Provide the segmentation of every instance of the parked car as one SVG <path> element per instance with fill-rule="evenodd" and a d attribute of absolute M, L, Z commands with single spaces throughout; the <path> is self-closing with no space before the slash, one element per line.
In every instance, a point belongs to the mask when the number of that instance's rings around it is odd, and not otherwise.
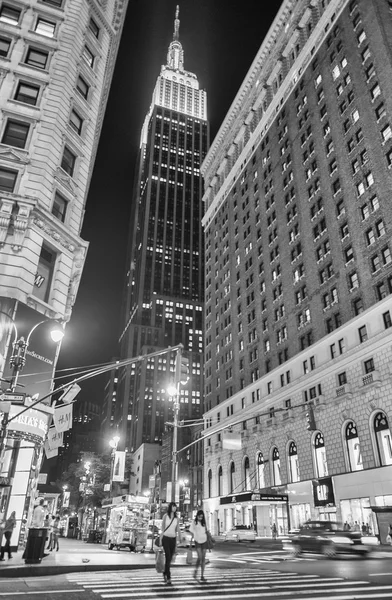
<path fill-rule="evenodd" d="M 244 525 L 236 525 L 225 533 L 224 537 L 226 541 L 235 541 L 239 542 L 244 541 L 248 541 L 255 542 L 256 538 L 256 534 L 253 529 L 249 529 Z"/>
<path fill-rule="evenodd" d="M 319 553 L 331 558 L 341 553 L 353 553 L 365 555 L 372 551 L 373 548 L 379 544 L 377 536 L 365 535 L 358 531 L 345 530 L 342 523 L 331 521 L 308 521 L 296 532 L 291 535 L 284 543 L 284 548 L 290 551 L 293 555 L 297 555 L 303 552 Z"/>

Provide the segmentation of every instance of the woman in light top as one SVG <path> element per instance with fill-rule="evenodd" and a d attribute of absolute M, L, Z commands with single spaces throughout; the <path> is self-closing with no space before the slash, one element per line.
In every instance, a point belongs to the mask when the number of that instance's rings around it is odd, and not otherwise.
<path fill-rule="evenodd" d="M 167 512 L 164 516 L 162 522 L 162 531 L 160 537 L 161 544 L 165 553 L 165 568 L 163 574 L 164 580 L 169 586 L 171 583 L 171 575 L 170 568 L 173 556 L 176 549 L 176 537 L 181 542 L 181 536 L 179 526 L 179 520 L 176 513 L 177 507 L 175 503 L 171 502 L 168 506 Z"/>
<path fill-rule="evenodd" d="M 197 574 L 199 565 L 201 569 L 201 581 L 206 583 L 206 579 L 204 577 L 205 563 L 205 559 L 207 547 L 207 529 L 204 512 L 200 508 L 197 512 L 195 520 L 192 522 L 189 530 L 193 537 L 197 554 L 197 560 L 195 570 L 193 576 L 197 580 Z"/>

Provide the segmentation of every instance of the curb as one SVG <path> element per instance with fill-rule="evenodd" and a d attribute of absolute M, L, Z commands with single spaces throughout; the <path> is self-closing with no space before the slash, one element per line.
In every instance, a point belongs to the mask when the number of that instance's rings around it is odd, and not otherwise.
<path fill-rule="evenodd" d="M 137 564 L 133 563 L 127 564 L 91 564 L 69 565 L 27 565 L 19 567 L 8 567 L 0 570 L 0 582 L 2 578 L 15 578 L 38 577 L 54 575 L 59 575 L 82 572 L 120 571 L 127 570 L 148 569 L 155 568 L 155 562 L 150 564 L 146 563 Z M 185 563 L 177 562 L 172 565 L 177 567 L 190 567 Z"/>

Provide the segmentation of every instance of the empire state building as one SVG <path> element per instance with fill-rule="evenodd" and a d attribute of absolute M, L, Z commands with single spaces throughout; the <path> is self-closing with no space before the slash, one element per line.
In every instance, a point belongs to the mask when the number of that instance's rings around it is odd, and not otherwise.
<path fill-rule="evenodd" d="M 184 69 L 184 53 L 179 37 L 179 10 L 177 6 L 173 38 L 169 46 L 166 64 L 162 66 L 142 129 L 134 192 L 123 316 L 123 329 L 120 337 L 122 358 L 136 357 L 183 343 L 185 357 L 189 358 L 190 376 L 187 385 L 181 386 L 179 418 L 186 420 L 201 417 L 203 381 L 202 373 L 203 339 L 204 273 L 203 238 L 201 222 L 203 211 L 202 199 L 203 193 L 200 167 L 209 147 L 209 132 L 206 91 L 200 89 L 197 75 Z M 137 363 L 126 369 L 120 377 L 117 397 L 116 420 L 123 445 L 132 453 L 143 443 L 161 443 L 167 420 L 172 419 L 172 401 L 167 392 L 167 388 L 173 378 L 175 354 L 170 352 Z"/>

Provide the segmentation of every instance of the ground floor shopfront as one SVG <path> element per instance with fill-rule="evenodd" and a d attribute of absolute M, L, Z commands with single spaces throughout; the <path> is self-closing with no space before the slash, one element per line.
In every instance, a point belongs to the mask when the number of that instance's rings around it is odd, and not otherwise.
<path fill-rule="evenodd" d="M 217 535 L 222 534 L 237 525 L 244 525 L 255 530 L 258 536 L 263 537 L 272 537 L 274 524 L 278 535 L 287 534 L 290 528 L 288 508 L 288 495 L 272 495 L 256 492 L 244 492 L 223 497 L 206 499 L 204 502 L 204 508 L 208 524 L 212 532 Z"/>
<path fill-rule="evenodd" d="M 204 508 L 209 526 L 214 534 L 221 534 L 236 525 L 245 525 L 255 530 L 259 537 L 272 537 L 274 524 L 279 536 L 287 534 L 289 530 L 297 529 L 308 520 L 331 520 L 349 524 L 350 528 L 378 535 L 384 544 L 390 522 L 392 525 L 392 465 L 366 470 L 294 483 L 279 488 L 280 495 L 270 495 L 258 490 L 222 497 L 208 498 L 204 500 Z"/>

